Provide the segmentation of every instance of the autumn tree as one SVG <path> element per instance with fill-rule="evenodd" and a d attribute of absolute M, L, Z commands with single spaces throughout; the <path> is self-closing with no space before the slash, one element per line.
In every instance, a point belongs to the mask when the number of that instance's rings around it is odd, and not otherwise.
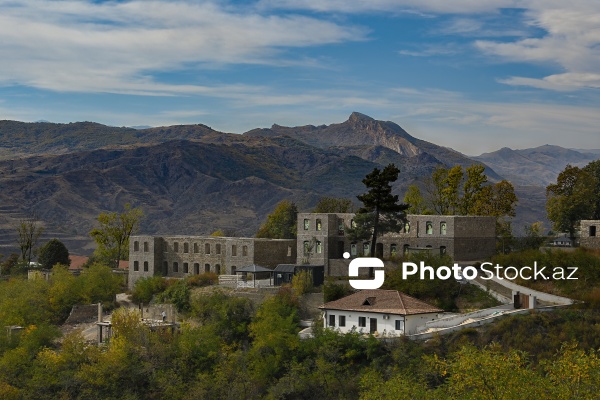
<path fill-rule="evenodd" d="M 354 208 L 352 200 L 344 198 L 326 197 L 321 197 L 312 212 L 315 213 L 352 213 Z"/>
<path fill-rule="evenodd" d="M 406 223 L 406 211 L 409 207 L 407 204 L 399 203 L 398 195 L 393 195 L 392 190 L 391 183 L 396 181 L 400 170 L 393 164 L 389 164 L 382 170 L 376 168 L 363 179 L 363 184 L 368 188 L 367 192 L 356 197 L 361 201 L 363 205 L 356 214 L 354 220 L 354 226 L 348 227 L 348 236 L 354 240 L 365 240 L 371 237 L 370 256 L 374 256 L 378 236 L 387 232 L 397 232 Z"/>
<path fill-rule="evenodd" d="M 298 210 L 296 204 L 288 200 L 283 200 L 278 203 L 272 213 L 268 215 L 266 220 L 259 229 L 256 235 L 257 238 L 286 239 L 292 239 L 296 238 L 296 230 Z"/>
<path fill-rule="evenodd" d="M 41 265 L 42 268 L 51 269 L 54 265 L 59 264 L 67 266 L 70 265 L 69 252 L 65 245 L 58 239 L 54 238 L 49 241 L 40 248 L 38 255 L 38 261 Z"/>
<path fill-rule="evenodd" d="M 100 224 L 100 228 L 94 228 L 90 233 L 97 245 L 94 255 L 101 261 L 114 268 L 118 268 L 119 260 L 128 260 L 129 250 L 129 237 L 138 231 L 143 212 L 141 208 L 134 208 L 127 202 L 125 209 L 122 213 L 110 212 L 112 213 L 101 213 L 97 219 Z"/>
<path fill-rule="evenodd" d="M 34 214 L 22 219 L 16 224 L 17 236 L 17 240 L 21 253 L 21 261 L 25 263 L 28 267 L 31 262 L 34 247 L 35 247 L 44 229 L 40 222 L 38 220 L 35 214 Z"/>
<path fill-rule="evenodd" d="M 406 211 L 411 214 L 429 214 L 432 212 L 427 207 L 425 199 L 422 194 L 420 189 L 417 185 L 413 184 L 408 187 L 408 188 L 402 201 L 410 206 Z"/>
<path fill-rule="evenodd" d="M 548 217 L 552 222 L 554 230 L 568 232 L 572 239 L 575 235 L 576 222 L 583 219 L 591 219 L 595 214 L 595 210 L 600 194 L 594 190 L 598 184 L 595 175 L 591 172 L 595 170 L 596 164 L 588 164 L 588 169 L 583 169 L 569 165 L 558 175 L 556 184 L 549 184 L 546 188 L 547 199 L 546 206 Z"/>

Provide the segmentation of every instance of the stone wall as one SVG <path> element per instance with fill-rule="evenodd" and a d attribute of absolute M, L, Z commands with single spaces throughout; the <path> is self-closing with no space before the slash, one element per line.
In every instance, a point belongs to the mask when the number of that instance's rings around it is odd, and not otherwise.
<path fill-rule="evenodd" d="M 589 248 L 594 249 L 600 249 L 600 220 L 581 220 L 580 223 L 580 246 Z"/>

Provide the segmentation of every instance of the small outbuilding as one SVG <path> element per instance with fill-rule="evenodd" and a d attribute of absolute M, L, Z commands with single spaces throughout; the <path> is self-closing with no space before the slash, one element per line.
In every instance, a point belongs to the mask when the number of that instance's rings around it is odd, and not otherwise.
<path fill-rule="evenodd" d="M 428 322 L 439 318 L 442 314 L 443 310 L 398 291 L 377 289 L 375 290 L 363 290 L 337 300 L 326 303 L 319 307 L 323 311 L 324 323 L 325 328 L 338 330 L 342 333 L 354 331 L 384 336 L 397 336 L 417 333 L 417 327 L 421 326 Z"/>
<path fill-rule="evenodd" d="M 324 265 L 307 265 L 285 264 L 279 264 L 274 270 L 274 283 L 277 287 L 283 284 L 291 283 L 293 276 L 302 271 L 306 271 L 312 276 L 313 286 L 321 286 L 324 282 Z"/>

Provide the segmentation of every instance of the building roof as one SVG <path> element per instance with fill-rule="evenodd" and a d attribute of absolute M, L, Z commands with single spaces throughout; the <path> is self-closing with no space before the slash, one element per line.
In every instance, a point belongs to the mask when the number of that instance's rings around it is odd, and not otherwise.
<path fill-rule="evenodd" d="M 278 264 L 276 268 L 275 267 L 274 272 L 281 272 L 290 273 L 294 273 L 296 267 L 295 264 Z"/>
<path fill-rule="evenodd" d="M 422 301 L 395 290 L 387 290 L 378 289 L 374 290 L 363 290 L 340 299 L 326 303 L 318 308 L 322 309 L 354 311 L 384 313 L 391 314 L 406 315 L 442 312 L 443 310 L 428 304 Z"/>
<path fill-rule="evenodd" d="M 260 266 L 256 265 L 252 265 L 246 266 L 236 269 L 236 273 L 239 272 L 249 272 L 253 273 L 262 272 L 273 272 L 273 270 Z"/>

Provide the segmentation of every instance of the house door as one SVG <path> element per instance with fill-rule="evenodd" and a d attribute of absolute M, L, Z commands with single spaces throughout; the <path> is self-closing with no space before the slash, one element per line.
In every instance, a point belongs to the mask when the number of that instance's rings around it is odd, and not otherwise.
<path fill-rule="evenodd" d="M 372 334 L 376 332 L 377 330 L 377 319 L 375 318 L 370 318 L 370 333 Z"/>

